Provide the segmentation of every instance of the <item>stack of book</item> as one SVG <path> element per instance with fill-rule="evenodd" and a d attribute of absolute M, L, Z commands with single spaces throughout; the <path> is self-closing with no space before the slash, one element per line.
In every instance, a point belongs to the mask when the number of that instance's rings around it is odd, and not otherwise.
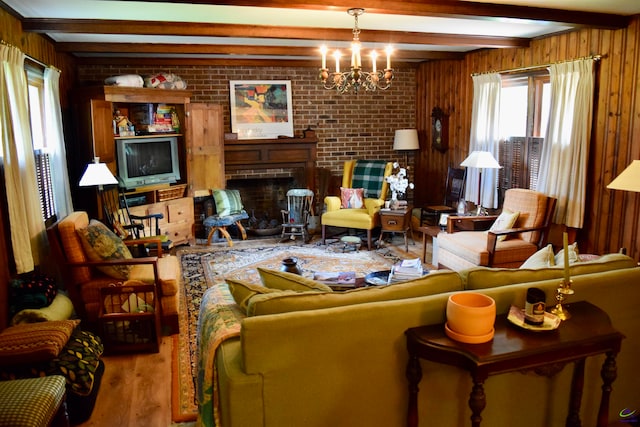
<path fill-rule="evenodd" d="M 423 276 L 423 269 L 422 264 L 420 258 L 415 259 L 403 260 L 396 264 L 391 267 L 391 269 L 388 280 L 389 284 L 410 280 Z"/>

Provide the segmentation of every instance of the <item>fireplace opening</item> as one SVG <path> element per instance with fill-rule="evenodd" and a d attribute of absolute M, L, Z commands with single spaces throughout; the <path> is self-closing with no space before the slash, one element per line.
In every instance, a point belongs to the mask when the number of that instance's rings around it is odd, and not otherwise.
<path fill-rule="evenodd" d="M 297 182 L 294 177 L 273 177 L 269 178 L 253 178 L 233 179 L 227 180 L 227 189 L 237 189 L 240 193 L 244 207 L 250 217 L 249 226 L 259 225 L 255 228 L 271 228 L 281 225 L 282 221 L 282 215 L 281 211 L 287 209 L 287 201 L 286 194 L 289 189 L 296 188 Z"/>

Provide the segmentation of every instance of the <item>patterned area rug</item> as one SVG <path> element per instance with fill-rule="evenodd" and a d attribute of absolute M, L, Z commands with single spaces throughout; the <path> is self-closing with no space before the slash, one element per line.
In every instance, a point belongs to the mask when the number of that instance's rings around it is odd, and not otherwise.
<path fill-rule="evenodd" d="M 292 256 L 296 257 L 305 277 L 312 277 L 314 272 L 319 271 L 337 272 L 344 271 L 354 271 L 358 277 L 363 277 L 369 272 L 387 269 L 400 259 L 393 250 L 382 248 L 375 251 L 363 251 L 343 253 L 331 252 L 335 248 L 315 244 L 305 245 L 298 245 L 291 243 L 280 244 L 275 238 L 267 240 L 234 242 L 234 247 L 194 248 L 180 249 L 177 254 L 181 262 L 183 281 L 180 291 L 182 292 L 179 311 L 180 334 L 174 336 L 173 357 L 172 413 L 174 422 L 182 422 L 195 420 L 197 416 L 197 404 L 195 398 L 195 380 L 197 372 L 196 348 L 197 340 L 197 326 L 199 309 L 203 294 L 210 287 L 224 283 L 225 276 L 255 283 L 261 283 L 257 267 L 279 269 L 283 259 Z"/>

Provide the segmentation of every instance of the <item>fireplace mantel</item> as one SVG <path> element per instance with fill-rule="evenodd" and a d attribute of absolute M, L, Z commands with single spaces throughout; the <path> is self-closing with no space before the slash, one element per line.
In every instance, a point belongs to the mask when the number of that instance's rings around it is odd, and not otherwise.
<path fill-rule="evenodd" d="M 265 139 L 225 140 L 225 170 L 227 174 L 232 176 L 239 171 L 251 171 L 269 169 L 304 168 L 305 186 L 316 191 L 315 172 L 317 153 L 317 139 L 314 132 L 305 132 L 306 137 L 299 137 L 271 139 Z"/>

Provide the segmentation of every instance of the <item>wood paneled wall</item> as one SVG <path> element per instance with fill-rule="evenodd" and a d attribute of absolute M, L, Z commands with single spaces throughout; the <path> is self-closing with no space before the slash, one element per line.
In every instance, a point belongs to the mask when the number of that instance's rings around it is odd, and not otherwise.
<path fill-rule="evenodd" d="M 47 65 L 52 65 L 61 70 L 60 86 L 61 100 L 63 108 L 67 105 L 66 98 L 67 92 L 74 86 L 76 79 L 76 68 L 74 59 L 69 54 L 56 52 L 53 44 L 49 40 L 37 33 L 33 33 L 23 32 L 21 22 L 16 18 L 1 8 L 0 9 L 0 40 L 12 45 L 18 48 L 28 56 Z"/>
<path fill-rule="evenodd" d="M 585 211 L 585 227 L 578 231 L 579 249 L 584 253 L 604 253 L 617 251 L 621 247 L 627 248 L 630 255 L 638 259 L 640 248 L 638 242 L 640 235 L 640 196 L 635 193 L 607 190 L 606 186 L 634 159 L 640 159 L 640 16 L 635 16 L 627 28 L 619 30 L 585 29 L 532 41 L 530 48 L 485 50 L 470 53 L 461 61 L 434 61 L 422 64 L 417 73 L 417 126 L 429 142 L 421 150 L 416 159 L 418 173 L 435 184 L 416 188 L 416 200 L 420 203 L 439 203 L 443 200 L 444 178 L 448 164 L 459 165 L 468 153 L 473 88 L 471 74 L 547 64 L 598 54 L 604 56 L 597 66 L 595 102 L 592 135 L 589 156 L 589 176 L 587 186 L 587 203 Z M 445 154 L 430 148 L 430 112 L 436 106 L 442 108 L 449 116 L 449 149 Z"/>

